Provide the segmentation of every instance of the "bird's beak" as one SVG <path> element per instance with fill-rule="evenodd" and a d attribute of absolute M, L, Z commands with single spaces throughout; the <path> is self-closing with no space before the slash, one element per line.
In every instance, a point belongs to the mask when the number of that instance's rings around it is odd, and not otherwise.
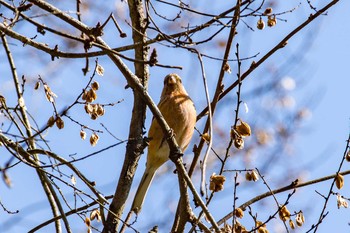
<path fill-rule="evenodd" d="M 170 76 L 167 81 L 167 82 L 168 85 L 172 85 L 176 84 L 177 80 L 175 76 Z"/>

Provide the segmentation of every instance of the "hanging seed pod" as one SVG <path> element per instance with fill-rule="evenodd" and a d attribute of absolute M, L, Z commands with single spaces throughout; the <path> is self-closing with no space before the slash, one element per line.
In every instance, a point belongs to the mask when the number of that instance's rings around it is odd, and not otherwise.
<path fill-rule="evenodd" d="M 244 140 L 240 137 L 236 137 L 238 138 L 235 138 L 234 142 L 234 146 L 238 149 L 243 149 L 244 147 Z"/>
<path fill-rule="evenodd" d="M 53 116 L 51 116 L 48 121 L 47 124 L 48 127 L 52 127 L 54 125 L 55 121 L 55 117 Z"/>
<path fill-rule="evenodd" d="M 97 90 L 99 89 L 99 83 L 96 81 L 95 81 L 91 84 L 91 88 L 96 91 Z"/>
<path fill-rule="evenodd" d="M 91 213 L 90 215 L 90 219 L 93 220 L 96 218 L 96 219 L 99 223 L 101 220 L 101 215 L 99 210 L 98 209 L 94 209 Z"/>
<path fill-rule="evenodd" d="M 286 221 L 286 220 L 290 219 L 290 213 L 286 206 L 284 205 L 279 211 L 279 216 L 282 221 Z"/>
<path fill-rule="evenodd" d="M 338 209 L 341 207 L 348 208 L 348 202 L 339 194 L 337 194 L 337 205 Z"/>
<path fill-rule="evenodd" d="M 223 70 L 229 74 L 233 73 L 232 72 L 230 65 L 226 62 L 223 67 Z"/>
<path fill-rule="evenodd" d="M 237 218 L 241 218 L 242 219 L 244 215 L 244 213 L 242 209 L 240 208 L 236 208 L 234 211 L 234 213 Z"/>
<path fill-rule="evenodd" d="M 272 14 L 273 10 L 271 7 L 267 7 L 269 8 L 266 8 L 263 14 L 263 15 L 267 15 Z"/>
<path fill-rule="evenodd" d="M 350 162 L 350 151 L 348 151 L 346 155 L 346 161 Z"/>
<path fill-rule="evenodd" d="M 252 177 L 250 172 L 246 172 L 245 177 L 247 181 L 252 181 Z"/>
<path fill-rule="evenodd" d="M 335 182 L 338 189 L 341 189 L 343 187 L 344 183 L 344 177 L 340 174 L 338 173 L 336 177 L 335 178 Z"/>
<path fill-rule="evenodd" d="M 64 122 L 61 117 L 58 117 L 56 121 L 56 125 L 58 129 L 63 129 L 64 127 Z"/>
<path fill-rule="evenodd" d="M 96 100 L 97 98 L 97 93 L 94 91 L 96 90 L 90 89 L 88 93 L 87 103 L 88 102 L 92 102 Z"/>
<path fill-rule="evenodd" d="M 296 222 L 299 227 L 301 227 L 305 222 L 305 218 L 302 211 L 301 211 L 297 214 L 296 218 Z"/>
<path fill-rule="evenodd" d="M 259 30 L 263 30 L 265 27 L 265 22 L 260 18 L 257 23 L 257 27 Z"/>
<path fill-rule="evenodd" d="M 86 113 L 91 114 L 93 111 L 93 106 L 91 104 L 87 103 L 88 104 L 85 104 L 84 108 L 86 112 Z"/>
<path fill-rule="evenodd" d="M 245 121 L 240 120 L 240 124 L 236 126 L 236 130 L 240 135 L 240 136 L 244 137 L 252 135 L 251 134 L 251 129 L 248 123 L 244 122 Z"/>
<path fill-rule="evenodd" d="M 251 173 L 252 180 L 255 182 L 259 180 L 259 176 L 256 170 L 253 170 Z"/>
<path fill-rule="evenodd" d="M 34 87 L 35 90 L 38 90 L 40 87 L 40 81 L 37 81 Z"/>
<path fill-rule="evenodd" d="M 207 142 L 211 141 L 210 140 L 210 135 L 208 133 L 204 133 L 204 135 L 203 133 L 201 137 Z"/>
<path fill-rule="evenodd" d="M 90 228 L 91 224 L 91 222 L 90 218 L 86 217 L 85 222 L 86 226 Z"/>
<path fill-rule="evenodd" d="M 96 120 L 98 117 L 99 116 L 95 113 L 92 113 L 90 116 L 92 120 Z"/>
<path fill-rule="evenodd" d="M 99 76 L 103 76 L 104 74 L 104 69 L 99 63 L 96 68 L 96 72 Z"/>
<path fill-rule="evenodd" d="M 97 106 L 96 113 L 98 116 L 103 116 L 105 112 L 105 110 L 102 105 L 98 104 Z"/>
<path fill-rule="evenodd" d="M 80 136 L 82 140 L 85 140 L 86 138 L 86 132 L 83 130 L 80 131 Z"/>
<path fill-rule="evenodd" d="M 270 27 L 272 27 L 276 25 L 277 24 L 277 20 L 275 16 L 268 16 L 267 26 L 268 25 Z"/>
<path fill-rule="evenodd" d="M 90 138 L 90 144 L 93 146 L 95 146 L 97 143 L 99 139 L 99 136 L 95 133 L 93 133 Z"/>
<path fill-rule="evenodd" d="M 88 93 L 85 89 L 82 95 L 82 100 L 86 101 Z"/>
<path fill-rule="evenodd" d="M 292 228 L 290 229 L 295 229 L 295 224 L 291 218 L 289 221 L 289 226 Z"/>
<path fill-rule="evenodd" d="M 210 178 L 210 184 L 209 189 L 212 191 L 216 192 L 220 191 L 224 189 L 224 183 L 226 179 L 226 177 L 222 175 L 217 175 L 214 173 L 213 173 Z"/>

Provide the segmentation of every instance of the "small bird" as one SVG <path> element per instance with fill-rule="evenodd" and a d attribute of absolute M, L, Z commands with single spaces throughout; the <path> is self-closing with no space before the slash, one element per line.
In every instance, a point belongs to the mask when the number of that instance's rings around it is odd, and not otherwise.
<path fill-rule="evenodd" d="M 193 134 L 196 121 L 196 111 L 193 103 L 186 91 L 182 83 L 180 76 L 176 74 L 168 74 L 164 80 L 164 85 L 158 106 L 159 109 L 169 126 L 173 131 L 176 140 L 183 153 L 189 144 Z M 155 174 L 159 167 L 165 163 L 169 158 L 170 151 L 166 139 L 163 134 L 161 128 L 156 119 L 153 118 L 149 132 L 148 137 L 150 140 L 148 148 L 148 152 L 146 166 L 144 173 L 138 188 L 132 204 L 131 210 L 137 214 L 141 211 L 142 206 L 149 187 Z"/>

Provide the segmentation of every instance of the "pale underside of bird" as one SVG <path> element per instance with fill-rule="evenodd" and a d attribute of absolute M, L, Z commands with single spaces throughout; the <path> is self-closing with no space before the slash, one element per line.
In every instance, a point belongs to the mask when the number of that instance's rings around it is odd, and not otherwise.
<path fill-rule="evenodd" d="M 182 84 L 181 78 L 176 74 L 170 74 L 165 77 L 163 89 L 158 107 L 164 118 L 173 132 L 176 140 L 182 152 L 184 152 L 188 146 L 192 137 L 196 120 L 196 111 L 193 103 Z M 148 135 L 150 140 L 148 148 L 146 167 L 132 204 L 131 210 L 137 214 L 140 212 L 148 190 L 151 183 L 159 167 L 165 163 L 169 158 L 169 154 L 170 152 L 168 144 L 156 119 L 153 119 L 151 125 Z"/>

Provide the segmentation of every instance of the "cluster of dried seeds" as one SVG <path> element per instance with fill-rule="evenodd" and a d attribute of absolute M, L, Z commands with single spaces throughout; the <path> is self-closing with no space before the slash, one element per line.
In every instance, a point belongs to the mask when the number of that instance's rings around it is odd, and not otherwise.
<path fill-rule="evenodd" d="M 267 8 L 263 14 L 265 16 L 267 16 L 267 25 L 268 27 L 272 27 L 276 25 L 277 24 L 277 20 L 275 15 L 272 15 L 272 13 L 273 11 L 271 7 Z M 263 30 L 265 27 L 265 22 L 260 16 L 260 18 L 257 23 L 257 26 L 256 26 L 259 30 Z"/>
<path fill-rule="evenodd" d="M 240 119 L 239 120 L 240 124 L 233 127 L 232 128 L 230 133 L 231 137 L 234 141 L 234 146 L 238 149 L 243 149 L 244 147 L 244 138 L 251 135 L 251 129 L 248 123 L 245 122 Z"/>

